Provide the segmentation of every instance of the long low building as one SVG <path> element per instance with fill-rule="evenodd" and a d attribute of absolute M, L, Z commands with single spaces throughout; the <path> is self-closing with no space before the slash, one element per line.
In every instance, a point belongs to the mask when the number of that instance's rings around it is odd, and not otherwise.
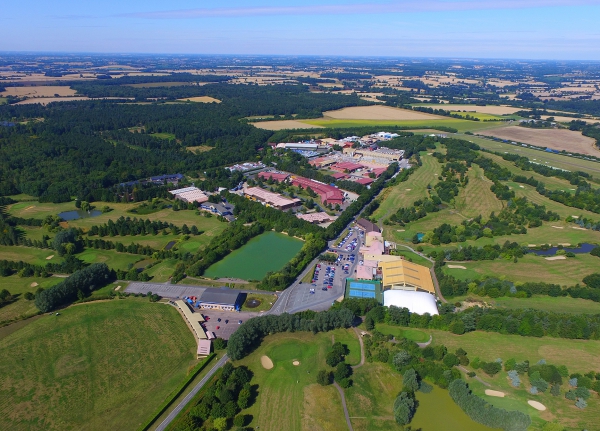
<path fill-rule="evenodd" d="M 314 212 L 316 213 L 301 214 L 297 214 L 297 217 L 308 222 L 316 224 L 325 223 L 334 221 L 338 217 L 331 216 L 325 212 Z"/>
<path fill-rule="evenodd" d="M 292 185 L 305 189 L 310 188 L 319 195 L 324 205 L 335 205 L 337 204 L 342 205 L 344 200 L 344 192 L 336 187 L 315 181 L 302 177 L 294 176 L 292 179 Z"/>
<path fill-rule="evenodd" d="M 290 175 L 286 173 L 277 172 L 269 171 L 263 171 L 265 172 L 260 172 L 257 176 L 261 179 L 266 181 L 267 180 L 271 179 L 274 181 L 278 182 L 282 182 L 286 181 L 289 177 Z"/>
<path fill-rule="evenodd" d="M 401 259 L 394 261 L 380 263 L 381 269 L 383 276 L 383 286 L 384 290 L 408 290 L 426 292 L 431 294 L 435 294 L 435 290 L 431 274 L 429 268 Z"/>
<path fill-rule="evenodd" d="M 281 210 L 285 210 L 301 205 L 302 201 L 296 198 L 291 199 L 283 196 L 282 195 L 265 190 L 259 187 L 252 187 L 243 190 L 246 197 L 253 199 L 278 209 Z"/>
<path fill-rule="evenodd" d="M 185 188 L 170 191 L 170 193 L 177 199 L 190 203 L 191 202 L 203 203 L 208 201 L 208 197 L 206 194 L 196 187 L 189 187 Z"/>
<path fill-rule="evenodd" d="M 208 338 L 200 322 L 204 322 L 205 320 L 201 314 L 202 313 L 195 313 L 191 310 L 189 304 L 182 300 L 177 300 L 174 304 L 178 307 L 192 331 L 195 335 L 198 340 L 205 340 Z"/>

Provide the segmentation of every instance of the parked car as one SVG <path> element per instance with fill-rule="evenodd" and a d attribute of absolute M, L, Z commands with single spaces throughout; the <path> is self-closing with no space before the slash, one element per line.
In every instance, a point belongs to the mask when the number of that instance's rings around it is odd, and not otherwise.
<path fill-rule="evenodd" d="M 238 323 L 238 325 L 242 324 L 242 320 L 239 320 Z"/>
<path fill-rule="evenodd" d="M 220 326 L 218 326 L 217 325 L 216 330 L 219 330 L 220 328 Z"/>
<path fill-rule="evenodd" d="M 218 318 L 217 321 L 220 322 L 221 322 L 221 318 Z"/>

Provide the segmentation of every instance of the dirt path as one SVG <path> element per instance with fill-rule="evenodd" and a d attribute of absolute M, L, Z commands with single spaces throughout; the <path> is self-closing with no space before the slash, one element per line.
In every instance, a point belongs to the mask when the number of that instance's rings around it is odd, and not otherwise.
<path fill-rule="evenodd" d="M 488 382 L 486 382 L 476 375 L 474 378 L 478 381 L 484 385 L 488 387 L 492 387 L 491 386 Z M 462 366 L 460 365 L 457 367 L 462 371 L 466 373 L 468 373 L 468 370 Z"/>
<path fill-rule="evenodd" d="M 336 381 L 335 383 L 334 381 L 333 386 L 337 389 L 340 394 L 345 417 L 349 431 L 353 431 L 353 428 L 350 419 L 346 403 L 345 395 L 343 390 Z"/>
<path fill-rule="evenodd" d="M 361 350 L 361 359 L 359 364 L 351 367 L 353 368 L 351 369 L 356 369 L 364 365 L 365 361 L 365 356 L 363 339 L 358 328 L 354 327 L 354 331 L 358 338 Z"/>

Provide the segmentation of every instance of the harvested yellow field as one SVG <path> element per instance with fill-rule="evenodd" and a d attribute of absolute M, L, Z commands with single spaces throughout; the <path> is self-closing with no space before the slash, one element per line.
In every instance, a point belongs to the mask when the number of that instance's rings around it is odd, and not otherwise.
<path fill-rule="evenodd" d="M 283 120 L 279 121 L 268 121 L 251 123 L 256 127 L 262 129 L 276 131 L 286 129 L 313 129 L 324 128 L 321 126 L 313 125 L 304 123 L 300 121 L 294 120 Z"/>
<path fill-rule="evenodd" d="M 483 113 L 487 114 L 496 115 L 509 115 L 513 114 L 518 111 L 528 109 L 510 107 L 508 106 L 497 106 L 493 105 L 481 106 L 471 105 L 449 104 L 445 104 L 441 105 L 431 105 L 430 107 L 435 108 L 437 106 L 441 109 L 453 111 L 462 111 Z"/>
<path fill-rule="evenodd" d="M 596 156 L 600 155 L 600 150 L 594 146 L 595 139 L 583 136 L 581 132 L 572 131 L 564 129 L 534 129 L 517 126 L 510 126 L 491 130 L 486 130 L 484 134 L 511 141 L 515 141 L 558 150 Z"/>
<path fill-rule="evenodd" d="M 177 100 L 184 101 L 194 102 L 201 103 L 221 103 L 221 100 L 207 96 L 199 96 L 197 97 L 192 97 L 183 99 L 179 99 Z"/>
<path fill-rule="evenodd" d="M 349 107 L 334 111 L 328 111 L 323 113 L 324 117 L 336 119 L 355 120 L 417 120 L 440 119 L 447 119 L 447 117 L 439 116 L 405 109 L 376 105 L 368 106 Z"/>
<path fill-rule="evenodd" d="M 16 104 L 19 105 L 30 104 L 34 104 L 38 103 L 42 105 L 46 105 L 53 102 L 81 101 L 82 100 L 91 100 L 87 97 L 47 97 L 45 98 L 31 98 L 17 102 Z"/>
<path fill-rule="evenodd" d="M 7 97 L 5 96 L 24 97 L 32 98 L 49 97 L 66 97 L 75 95 L 76 91 L 66 86 L 35 86 L 31 87 L 7 87 L 5 91 L 0 94 L 0 96 Z"/>

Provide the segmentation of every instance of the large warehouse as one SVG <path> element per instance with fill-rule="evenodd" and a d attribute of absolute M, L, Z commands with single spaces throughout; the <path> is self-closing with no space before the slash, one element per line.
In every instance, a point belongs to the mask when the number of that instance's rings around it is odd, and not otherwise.
<path fill-rule="evenodd" d="M 291 199 L 283 196 L 282 195 L 265 190 L 259 187 L 244 188 L 244 195 L 248 198 L 258 201 L 280 210 L 286 210 L 302 204 L 302 200 L 295 198 Z"/>
<path fill-rule="evenodd" d="M 383 262 L 380 263 L 383 276 L 383 286 L 384 290 L 401 290 L 425 292 L 431 294 L 435 294 L 435 290 L 430 270 L 424 266 L 415 264 L 406 260 L 395 260 L 397 261 Z"/>
<path fill-rule="evenodd" d="M 220 289 L 206 289 L 202 294 L 198 302 L 201 309 L 208 309 L 226 311 L 240 311 L 245 295 L 243 295 L 238 291 L 233 290 L 226 288 Z"/>

